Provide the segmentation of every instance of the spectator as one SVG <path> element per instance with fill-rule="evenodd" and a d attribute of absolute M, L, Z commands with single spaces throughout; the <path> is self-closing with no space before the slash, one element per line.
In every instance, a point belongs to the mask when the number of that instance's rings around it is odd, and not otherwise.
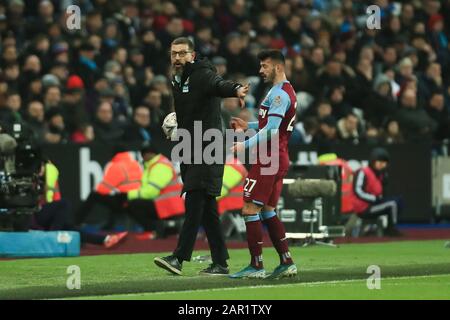
<path fill-rule="evenodd" d="M 70 62 L 69 51 L 69 45 L 65 42 L 58 42 L 53 45 L 52 49 L 52 53 L 54 61 L 58 63 L 64 64 L 68 64 Z"/>
<path fill-rule="evenodd" d="M 393 68 L 397 65 L 398 55 L 396 49 L 391 45 L 384 48 L 382 58 L 382 66 L 385 68 Z M 382 72 L 381 68 L 378 68 L 378 72 Z"/>
<path fill-rule="evenodd" d="M 151 143 L 153 136 L 152 131 L 154 130 L 151 126 L 151 116 L 150 109 L 146 106 L 141 105 L 135 108 L 132 122 L 125 128 L 123 138 L 124 142 L 132 142 L 141 145 L 145 142 Z"/>
<path fill-rule="evenodd" d="M 84 84 L 80 77 L 75 75 L 73 75 L 68 78 L 66 85 L 65 91 L 61 103 L 61 107 L 63 116 L 67 131 L 71 135 L 77 130 L 81 128 L 82 124 L 86 124 L 88 121 L 88 115 L 87 115 L 84 103 Z"/>
<path fill-rule="evenodd" d="M 320 120 L 332 115 L 332 107 L 330 103 L 326 99 L 322 99 L 315 103 L 311 104 L 305 112 L 304 116 L 316 117 L 320 122 Z"/>
<path fill-rule="evenodd" d="M 70 139 L 70 141 L 74 143 L 89 143 L 94 141 L 95 139 L 93 126 L 91 124 L 87 123 L 83 123 L 78 126 L 78 128 L 71 134 Z"/>
<path fill-rule="evenodd" d="M 334 87 L 343 86 L 346 82 L 344 76 L 342 63 L 335 59 L 331 59 L 327 61 L 325 66 L 318 71 L 318 76 L 317 85 L 321 88 L 330 87 Z"/>
<path fill-rule="evenodd" d="M 355 72 L 356 73 L 354 82 L 353 91 L 351 95 L 352 100 L 351 100 L 354 105 L 361 107 L 364 103 L 367 98 L 370 94 L 372 90 L 372 85 L 374 76 L 373 71 L 372 63 L 370 59 L 366 57 L 361 57 L 358 62 Z"/>
<path fill-rule="evenodd" d="M 288 46 L 291 47 L 298 47 L 300 46 L 300 42 L 301 32 L 302 21 L 301 17 L 295 14 L 293 14 L 288 17 L 287 22 L 281 31 L 283 38 Z"/>
<path fill-rule="evenodd" d="M 91 34 L 99 34 L 101 31 L 103 27 L 103 21 L 101 11 L 97 10 L 93 10 L 87 13 L 86 24 L 86 28 L 88 33 Z"/>
<path fill-rule="evenodd" d="M 401 131 L 403 132 L 407 141 L 416 142 L 427 140 L 430 140 L 436 128 L 436 122 L 428 115 L 424 109 L 417 106 L 417 97 L 416 92 L 412 89 L 406 89 L 400 97 L 400 108 L 397 115 Z"/>
<path fill-rule="evenodd" d="M 220 56 L 216 56 L 211 60 L 212 64 L 216 67 L 218 75 L 225 79 L 227 79 L 229 78 L 227 74 L 228 70 L 227 69 L 227 60 Z"/>
<path fill-rule="evenodd" d="M 221 11 L 218 18 L 222 34 L 225 35 L 235 31 L 238 29 L 238 25 L 245 19 L 248 13 L 246 5 L 245 0 L 232 0 L 228 1 L 225 10 Z"/>
<path fill-rule="evenodd" d="M 79 58 L 76 64 L 75 69 L 75 74 L 79 75 L 83 81 L 86 87 L 92 87 L 94 83 L 94 79 L 97 77 L 100 72 L 99 68 L 96 63 L 94 59 L 96 54 L 95 52 L 95 48 L 91 43 L 85 42 L 79 47 Z"/>
<path fill-rule="evenodd" d="M 44 94 L 44 105 L 46 110 L 48 110 L 55 107 L 59 107 L 61 102 L 61 92 L 60 88 L 56 85 L 52 85 L 48 87 L 47 87 Z"/>
<path fill-rule="evenodd" d="M 415 32 L 411 37 L 411 42 L 412 46 L 417 52 L 418 62 L 417 69 L 422 72 L 425 71 L 426 66 L 428 66 L 429 62 L 436 60 L 436 55 L 432 47 L 427 41 L 425 33 L 421 33 Z"/>
<path fill-rule="evenodd" d="M 367 129 L 365 135 L 365 141 L 367 145 L 375 146 L 379 144 L 380 138 L 380 133 L 377 127 L 374 126 L 370 124 L 367 127 Z"/>
<path fill-rule="evenodd" d="M 173 111 L 173 103 L 171 93 L 171 89 L 169 88 L 169 84 L 167 79 L 164 75 L 158 75 L 153 78 L 153 79 L 151 83 L 151 87 L 160 92 L 161 96 L 161 104 L 159 107 L 161 110 L 162 114 L 167 114 Z M 147 101 L 151 107 L 153 107 L 152 102 L 150 99 L 149 101 Z M 159 124 L 159 119 L 154 119 L 157 120 Z"/>
<path fill-rule="evenodd" d="M 64 120 L 62 114 L 61 109 L 57 107 L 51 107 L 45 114 L 45 119 L 47 123 L 47 128 L 44 135 L 46 143 L 55 144 L 63 144 L 67 143 L 69 138 L 67 132 L 65 128 Z"/>
<path fill-rule="evenodd" d="M 404 143 L 405 141 L 404 139 L 398 123 L 395 119 L 386 119 L 385 123 L 383 127 L 383 132 L 381 136 L 381 142 L 385 143 L 386 144 L 395 144 Z"/>
<path fill-rule="evenodd" d="M 186 36 L 187 34 L 184 29 L 183 20 L 180 16 L 175 15 L 171 17 L 170 17 L 168 22 L 164 29 L 159 34 L 158 38 L 160 39 L 162 47 L 167 48 L 169 48 L 171 43 L 174 39 L 182 36 Z"/>
<path fill-rule="evenodd" d="M 338 137 L 336 124 L 336 120 L 332 116 L 328 116 L 320 121 L 318 133 L 314 136 L 313 143 L 319 148 L 328 148 L 338 143 Z"/>
<path fill-rule="evenodd" d="M 445 33 L 443 29 L 444 29 L 443 16 L 437 13 L 430 16 L 428 22 L 427 26 L 430 32 L 430 41 L 433 48 L 440 58 L 442 64 L 442 53 L 448 51 L 448 38 Z"/>
<path fill-rule="evenodd" d="M 441 65 L 435 62 L 430 62 L 427 67 L 425 74 L 419 78 L 419 94 L 423 99 L 425 101 L 429 101 L 431 97 L 431 93 L 435 91 L 443 90 L 443 81 L 441 71 Z"/>
<path fill-rule="evenodd" d="M 306 70 L 304 62 L 304 58 L 300 55 L 296 55 L 293 57 L 292 66 L 292 72 L 291 77 L 289 77 L 290 81 L 296 92 L 301 91 L 306 91 L 308 83 L 308 76 L 309 76 Z"/>
<path fill-rule="evenodd" d="M 17 63 L 18 56 L 16 47 L 13 45 L 7 45 L 9 46 L 5 46 L 2 51 L 1 61 L 1 65 L 3 66 L 10 65 L 16 63 Z"/>
<path fill-rule="evenodd" d="M 326 98 L 330 101 L 332 108 L 332 114 L 335 119 L 340 119 L 353 110 L 352 108 L 344 99 L 345 92 L 346 88 L 341 85 L 334 85 L 325 89 Z"/>
<path fill-rule="evenodd" d="M 45 34 L 49 25 L 54 22 L 54 7 L 52 2 L 48 0 L 43 0 L 39 2 L 38 9 L 38 17 L 29 20 L 26 26 L 26 34 L 29 39 L 33 37 L 37 34 Z"/>
<path fill-rule="evenodd" d="M 10 107 L 8 107 L 7 102 L 4 104 L 0 104 L 0 126 L 2 127 L 4 131 L 11 132 L 12 130 L 12 123 L 14 123 L 16 119 L 16 118 L 13 111 L 12 111 Z"/>
<path fill-rule="evenodd" d="M 45 120 L 45 116 L 44 105 L 39 101 L 35 100 L 28 103 L 25 116 L 26 123 L 28 127 L 32 130 L 34 140 L 39 144 L 44 142 Z"/>
<path fill-rule="evenodd" d="M 68 68 L 67 63 L 55 61 L 50 68 L 49 73 L 49 74 L 53 75 L 57 77 L 59 81 L 59 83 L 65 83 L 69 75 L 69 71 Z"/>
<path fill-rule="evenodd" d="M 241 73 L 247 76 L 256 75 L 255 72 L 259 69 L 258 66 L 257 60 L 247 52 L 246 48 L 243 47 L 243 40 L 240 34 L 233 32 L 226 37 L 225 42 L 225 47 L 223 56 L 227 61 L 227 70 L 230 75 L 235 75 Z"/>
<path fill-rule="evenodd" d="M 219 26 L 216 22 L 215 15 L 216 11 L 212 0 L 200 0 L 198 8 L 196 10 L 195 15 L 193 19 L 196 27 L 203 25 L 211 26 L 212 36 L 216 38 L 220 36 L 221 32 Z"/>
<path fill-rule="evenodd" d="M 158 74 L 165 74 L 167 71 L 169 63 L 169 58 L 163 49 L 165 48 L 152 30 L 144 30 L 142 36 L 141 35 L 143 46 L 143 53 L 146 66 L 150 67 Z"/>
<path fill-rule="evenodd" d="M 165 115 L 165 113 L 162 108 L 163 98 L 162 99 L 163 96 L 161 92 L 155 88 L 151 88 L 148 92 L 147 95 L 143 101 L 145 105 L 147 105 L 150 110 L 151 115 L 150 113 L 151 124 L 155 126 L 158 126 L 162 124 L 162 121 Z"/>
<path fill-rule="evenodd" d="M 437 141 L 449 138 L 450 136 L 450 124 L 449 109 L 445 105 L 445 101 L 443 92 L 439 90 L 435 90 L 437 91 L 432 92 L 426 110 L 428 114 L 437 124 L 437 128 L 434 137 Z"/>
<path fill-rule="evenodd" d="M 11 64 L 6 66 L 4 70 L 4 76 L 6 81 L 8 85 L 8 89 L 18 91 L 18 81 L 20 73 L 19 65 L 17 63 L 13 63 Z"/>
<path fill-rule="evenodd" d="M 359 124 L 358 118 L 355 114 L 350 112 L 344 117 L 338 121 L 337 126 L 339 139 L 344 142 L 354 144 L 356 145 L 360 143 L 363 138 Z"/>
<path fill-rule="evenodd" d="M 381 127 L 382 124 L 385 118 L 393 114 L 397 111 L 397 107 L 392 94 L 391 81 L 385 74 L 381 74 L 375 79 L 373 87 L 373 91 L 369 92 L 365 99 L 363 101 L 362 108 L 364 111 L 365 118 L 372 124 L 377 127 Z"/>
<path fill-rule="evenodd" d="M 314 47 L 311 51 L 310 57 L 307 60 L 306 66 L 307 80 L 304 90 L 316 95 L 320 93 L 317 84 L 317 78 L 319 69 L 322 67 L 325 61 L 325 56 L 323 48 L 319 47 Z"/>
<path fill-rule="evenodd" d="M 113 110 L 111 103 L 104 101 L 106 102 L 101 102 L 98 106 L 93 124 L 95 140 L 93 141 L 97 142 L 112 145 L 122 136 L 123 132 L 114 119 Z"/>
<path fill-rule="evenodd" d="M 290 139 L 289 144 L 294 146 L 297 145 L 307 145 L 312 143 L 317 132 L 319 128 L 319 124 L 316 118 L 312 117 L 306 117 L 302 122 L 300 121 L 296 123 Z"/>
<path fill-rule="evenodd" d="M 22 112 L 21 108 L 22 104 L 22 100 L 21 97 L 18 92 L 13 91 L 9 91 L 7 97 L 6 106 L 11 110 L 14 117 L 14 122 L 22 122 Z"/>
<path fill-rule="evenodd" d="M 210 58 L 217 53 L 219 41 L 217 39 L 213 38 L 213 34 L 212 30 L 209 25 L 198 25 L 196 29 L 195 36 L 195 40 L 197 53 L 204 57 Z"/>
<path fill-rule="evenodd" d="M 413 64 L 410 58 L 403 58 L 398 65 L 398 71 L 395 81 L 401 85 L 410 80 L 413 79 L 414 75 Z"/>

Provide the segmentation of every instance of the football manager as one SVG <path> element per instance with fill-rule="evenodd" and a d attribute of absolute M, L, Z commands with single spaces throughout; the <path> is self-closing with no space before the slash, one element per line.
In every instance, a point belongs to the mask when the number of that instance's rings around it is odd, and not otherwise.
<path fill-rule="evenodd" d="M 156 265 L 176 275 L 182 275 L 182 261 L 190 261 L 199 227 L 203 225 L 211 251 L 212 264 L 199 273 L 207 275 L 223 275 L 229 273 L 227 262 L 229 257 L 221 229 L 217 208 L 216 198 L 221 192 L 225 158 L 221 163 L 206 164 L 203 158 L 200 164 L 194 164 L 194 152 L 191 152 L 191 161 L 181 161 L 180 170 L 184 186 L 182 191 L 185 195 L 185 221 L 178 239 L 178 244 L 172 255 L 154 259 Z M 194 135 L 194 122 L 201 123 L 202 133 L 209 129 L 216 129 L 223 132 L 220 108 L 220 98 L 233 97 L 238 97 L 242 108 L 244 104 L 244 98 L 249 90 L 249 86 L 225 80 L 217 74 L 213 65 L 207 59 L 198 59 L 194 50 L 194 43 L 188 38 L 182 37 L 174 40 L 171 44 L 170 53 L 173 76 L 172 87 L 178 129 L 185 129 L 196 139 L 202 138 Z M 201 142 L 202 150 L 194 150 L 201 153 L 207 144 Z M 192 147 L 195 142 L 191 141 Z"/>

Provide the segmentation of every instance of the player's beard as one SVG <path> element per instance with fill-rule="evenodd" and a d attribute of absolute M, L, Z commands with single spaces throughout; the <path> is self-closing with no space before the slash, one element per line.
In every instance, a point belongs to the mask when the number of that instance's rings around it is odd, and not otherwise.
<path fill-rule="evenodd" d="M 272 70 L 264 80 L 264 82 L 269 83 L 274 83 L 275 77 L 276 77 L 275 68 L 272 69 Z"/>

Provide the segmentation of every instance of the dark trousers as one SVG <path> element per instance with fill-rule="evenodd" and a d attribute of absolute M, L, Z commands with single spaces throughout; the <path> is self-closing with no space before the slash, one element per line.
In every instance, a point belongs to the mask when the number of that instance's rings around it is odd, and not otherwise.
<path fill-rule="evenodd" d="M 85 221 L 95 205 L 100 205 L 105 207 L 111 212 L 109 220 L 103 228 L 105 230 L 110 230 L 114 225 L 114 218 L 117 213 L 123 210 L 123 201 L 118 197 L 107 195 L 103 195 L 96 192 L 91 192 L 86 200 L 82 203 L 78 209 L 75 214 L 75 225 L 79 226 L 81 224 Z"/>
<path fill-rule="evenodd" d="M 61 200 L 45 204 L 42 206 L 41 210 L 36 213 L 34 217 L 37 226 L 45 230 L 51 231 L 60 230 L 66 230 L 71 229 L 70 216 L 70 207 L 69 203 L 65 200 Z"/>
<path fill-rule="evenodd" d="M 389 197 L 391 198 L 386 198 L 379 201 L 372 205 L 362 214 L 359 216 L 363 219 L 370 219 L 376 217 L 384 216 L 387 217 L 387 228 L 392 228 L 396 225 L 398 220 L 398 216 L 403 207 L 403 203 L 401 198 L 393 197 Z"/>
<path fill-rule="evenodd" d="M 67 230 L 68 231 L 80 231 L 81 243 L 102 244 L 106 236 L 98 234 L 94 234 L 83 232 L 74 227 L 71 221 L 70 212 L 70 206 L 68 202 L 64 200 L 59 200 L 61 201 L 56 201 L 43 205 L 41 210 L 35 214 L 31 228 L 36 229 L 41 229 L 47 231 Z"/>
<path fill-rule="evenodd" d="M 216 198 L 208 194 L 203 190 L 194 190 L 186 192 L 185 205 L 186 210 L 185 215 L 185 219 L 178 241 L 177 247 L 173 254 L 180 260 L 190 261 L 194 247 L 199 227 L 202 226 L 205 230 L 210 248 L 213 263 L 215 263 L 226 266 L 226 261 L 229 257 L 221 227 L 218 213 L 217 212 L 217 205 Z"/>
<path fill-rule="evenodd" d="M 126 211 L 129 216 L 134 219 L 137 223 L 143 227 L 145 231 L 152 231 L 157 229 L 157 225 L 158 217 L 156 209 L 153 200 L 134 200 L 129 202 Z"/>

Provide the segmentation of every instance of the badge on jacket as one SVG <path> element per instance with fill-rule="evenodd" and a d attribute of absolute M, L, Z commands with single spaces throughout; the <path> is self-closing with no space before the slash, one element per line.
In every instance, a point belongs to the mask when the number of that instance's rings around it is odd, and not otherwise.
<path fill-rule="evenodd" d="M 189 91 L 189 76 L 184 83 L 182 89 L 182 93 L 188 93 Z"/>

